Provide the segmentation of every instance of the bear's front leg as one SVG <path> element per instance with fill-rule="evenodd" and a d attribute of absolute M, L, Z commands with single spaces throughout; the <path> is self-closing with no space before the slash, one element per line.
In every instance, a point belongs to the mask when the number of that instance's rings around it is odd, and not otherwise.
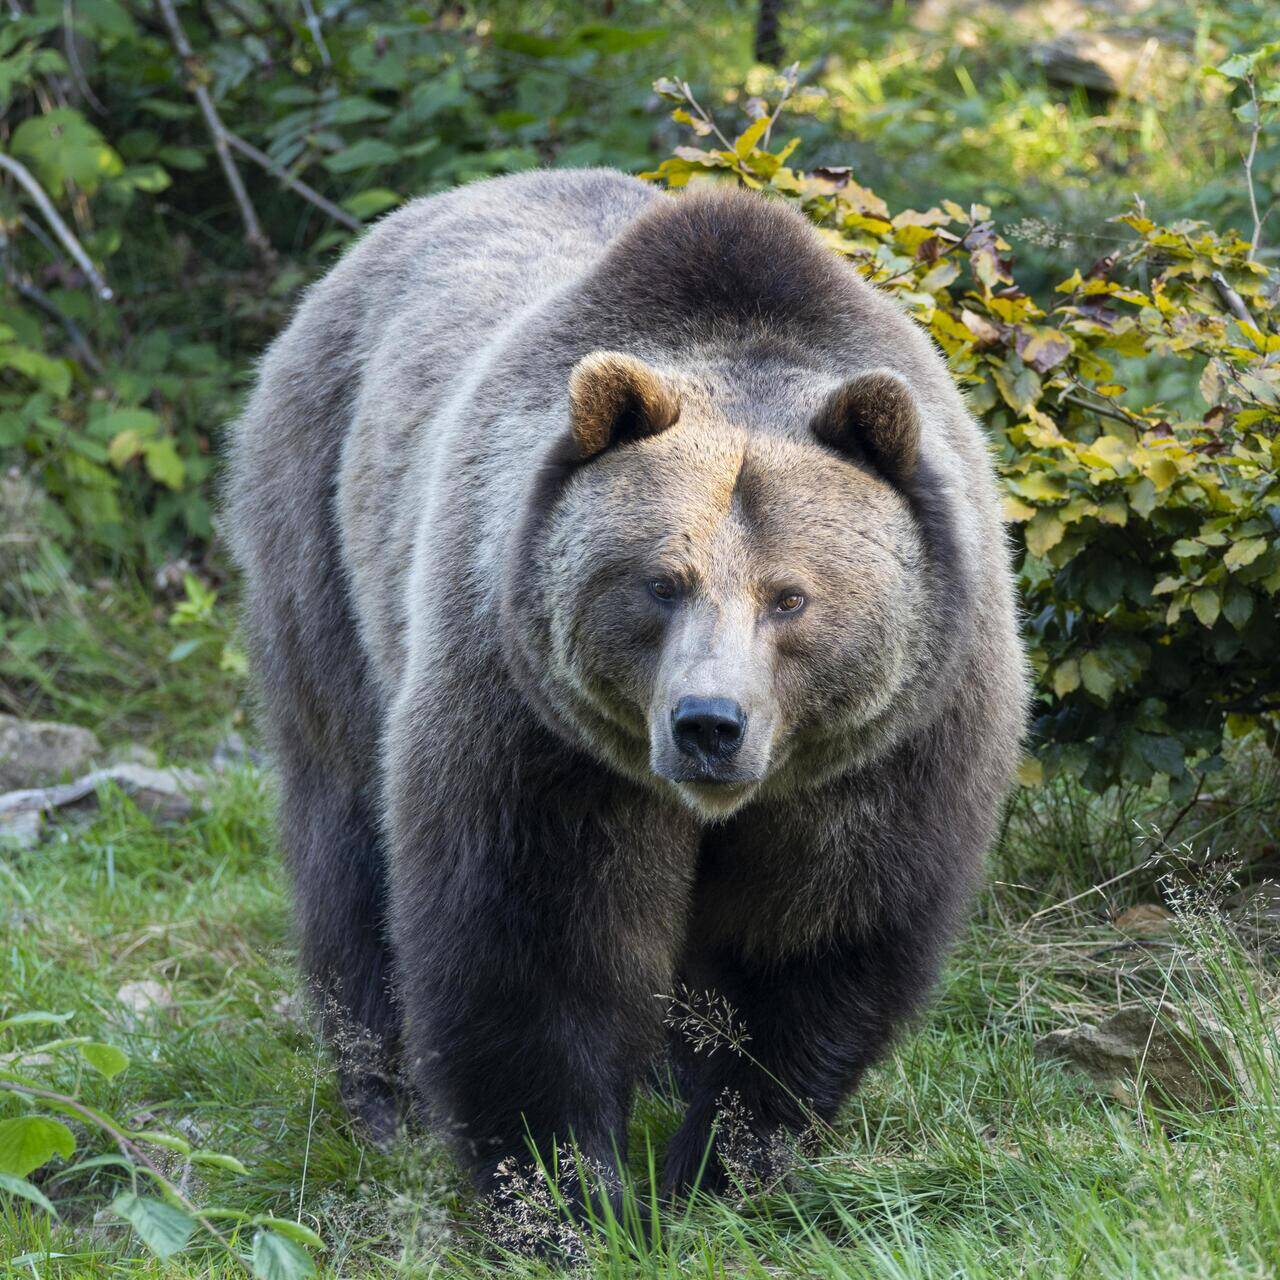
<path fill-rule="evenodd" d="M 684 814 L 665 812 L 645 793 L 517 720 L 501 743 L 487 743 L 484 731 L 474 734 L 466 752 L 406 751 L 390 767 L 391 911 L 407 1070 L 433 1117 L 469 1166 L 482 1193 L 500 1191 L 504 1171 L 527 1173 L 537 1156 L 547 1168 L 571 1143 L 612 1186 L 625 1151 L 630 1096 L 637 1078 L 662 1047 L 661 1007 L 654 994 L 668 988 L 686 916 L 694 862 L 695 830 Z M 570 1180 L 560 1188 L 573 1203 L 586 1194 Z"/>
<path fill-rule="evenodd" d="M 793 1141 L 808 1130 L 831 1121 L 864 1072 L 888 1046 L 896 1029 L 919 1005 L 934 980 L 939 954 L 939 930 L 933 921 L 921 920 L 877 930 L 859 939 L 832 943 L 808 954 L 776 961 L 742 959 L 725 950 L 697 955 L 686 974 L 688 995 L 670 1013 L 672 1048 L 688 1107 L 684 1122 L 669 1143 L 662 1182 L 668 1194 L 686 1193 L 696 1186 L 718 1194 L 739 1184 L 768 1185 L 785 1173 Z"/>

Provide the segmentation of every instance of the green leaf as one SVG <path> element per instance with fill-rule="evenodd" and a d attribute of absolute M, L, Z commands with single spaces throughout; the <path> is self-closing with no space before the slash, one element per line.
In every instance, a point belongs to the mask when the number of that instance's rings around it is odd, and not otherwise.
<path fill-rule="evenodd" d="M 145 1245 L 163 1261 L 186 1246 L 195 1230 L 197 1224 L 189 1214 L 154 1197 L 143 1197 L 128 1191 L 115 1198 L 112 1205 L 115 1212 L 129 1223 Z"/>
<path fill-rule="evenodd" d="M 1181 776 L 1185 769 L 1185 756 L 1183 744 L 1175 737 L 1142 733 L 1135 733 L 1133 737 L 1139 754 L 1153 769 L 1174 778 Z"/>
<path fill-rule="evenodd" d="M 1097 652 L 1088 652 L 1080 661 L 1080 672 L 1082 681 L 1086 689 L 1104 702 L 1108 702 L 1115 690 L 1116 680 L 1114 675 Z"/>
<path fill-rule="evenodd" d="M 1220 598 L 1218 593 L 1215 589 L 1208 587 L 1202 587 L 1193 593 L 1191 597 L 1191 606 L 1202 625 L 1211 628 L 1218 618 L 1220 611 Z"/>
<path fill-rule="evenodd" d="M 342 207 L 358 219 L 365 220 L 399 204 L 403 197 L 388 188 L 372 188 L 356 193 L 342 202 Z"/>
<path fill-rule="evenodd" d="M 304 1245 L 322 1251 L 325 1246 L 320 1236 L 312 1229 L 299 1222 L 266 1215 L 256 1215 L 252 1221 L 252 1225 L 268 1227 Z"/>
<path fill-rule="evenodd" d="M 221 1169 L 245 1176 L 249 1171 L 238 1159 L 229 1155 L 212 1151 L 197 1150 L 192 1153 L 190 1158 L 193 1164 L 198 1164 Z"/>
<path fill-rule="evenodd" d="M 1223 563 L 1231 571 L 1249 565 L 1267 550 L 1268 540 L 1262 537 L 1253 537 L 1234 542 L 1229 546 L 1223 558 Z"/>
<path fill-rule="evenodd" d="M 51 1025 L 63 1025 L 73 1018 L 72 1012 L 57 1014 L 46 1011 L 33 1010 L 17 1014 L 0 1020 L 0 1030 L 16 1026 Z"/>
<path fill-rule="evenodd" d="M 315 1274 L 315 1266 L 309 1255 L 293 1241 L 272 1231 L 260 1230 L 254 1234 L 251 1261 L 253 1274 L 260 1280 L 302 1280 Z"/>
<path fill-rule="evenodd" d="M 172 437 L 164 436 L 155 439 L 144 441 L 142 447 L 146 468 L 150 477 L 171 489 L 181 489 L 185 479 L 185 466 L 178 454 Z"/>
<path fill-rule="evenodd" d="M 339 174 L 389 165 L 398 160 L 401 153 L 399 149 L 380 139 L 366 138 L 326 158 L 322 163 L 329 172 Z"/>
<path fill-rule="evenodd" d="M 72 184 L 92 195 L 103 179 L 121 174 L 124 164 L 98 130 L 73 108 L 59 108 L 30 117 L 14 130 L 10 145 L 13 154 L 31 164 L 45 187 L 59 195 Z"/>
<path fill-rule="evenodd" d="M 79 1046 L 80 1052 L 87 1063 L 96 1071 L 108 1079 L 112 1079 L 126 1069 L 129 1063 L 129 1058 L 124 1052 L 115 1046 L 99 1042 L 90 1042 Z"/>
<path fill-rule="evenodd" d="M 56 1218 L 58 1215 L 52 1203 L 39 1189 L 25 1179 L 6 1173 L 0 1173 L 0 1190 L 10 1195 L 26 1199 L 34 1203 Z"/>
<path fill-rule="evenodd" d="M 179 1136 L 156 1130 L 145 1130 L 129 1133 L 129 1137 L 134 1140 L 173 1151 L 184 1156 L 189 1156 L 191 1152 L 191 1144 Z"/>
<path fill-rule="evenodd" d="M 44 1165 L 56 1154 L 69 1158 L 75 1151 L 75 1140 L 69 1128 L 61 1122 L 44 1116 L 28 1115 L 0 1121 L 0 1172 L 22 1178 L 35 1169 Z"/>

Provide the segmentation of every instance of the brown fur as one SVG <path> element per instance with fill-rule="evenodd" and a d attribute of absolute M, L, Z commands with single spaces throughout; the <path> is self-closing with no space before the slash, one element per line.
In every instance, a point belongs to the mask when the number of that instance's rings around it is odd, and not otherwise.
<path fill-rule="evenodd" d="M 737 1092 L 761 1138 L 831 1114 L 927 992 L 976 875 L 1019 750 L 1026 693 L 1007 552 L 986 444 L 928 339 L 782 205 L 720 188 L 670 199 L 616 174 L 591 171 L 526 174 L 419 202 L 383 222 L 313 291 L 269 356 L 234 446 L 230 513 L 268 716 L 283 761 L 284 839 L 297 886 L 305 965 L 355 1024 L 400 1057 L 416 1091 L 486 1185 L 502 1159 L 573 1138 L 605 1164 L 621 1151 L 632 1085 L 664 1040 L 656 994 L 683 982 L 727 998 L 752 1036 L 752 1062 L 726 1051 L 702 1058 L 673 1043 L 690 1110 L 666 1157 L 670 1185 L 688 1185 L 703 1159 L 719 1097 Z M 715 756 L 693 756 L 676 714 L 685 706 L 717 709 L 713 738 Z M 354 1101 L 386 1100 L 378 1068 L 348 1083 Z M 713 1154 L 706 1182 L 725 1176 Z"/>

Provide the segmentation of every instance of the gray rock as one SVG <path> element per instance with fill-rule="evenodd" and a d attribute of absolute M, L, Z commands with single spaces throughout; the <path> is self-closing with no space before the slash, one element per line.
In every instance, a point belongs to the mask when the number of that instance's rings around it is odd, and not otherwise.
<path fill-rule="evenodd" d="M 263 752 L 248 745 L 242 735 L 236 731 L 230 731 L 216 746 L 210 760 L 211 767 L 217 772 L 222 773 L 234 768 L 241 768 L 247 766 L 260 769 L 266 766 L 267 761 Z"/>
<path fill-rule="evenodd" d="M 1062 1061 L 1087 1076 L 1106 1092 L 1127 1103 L 1136 1100 L 1140 1083 L 1157 1102 L 1204 1111 L 1227 1104 L 1238 1096 L 1244 1077 L 1225 1031 L 1164 1004 L 1156 1010 L 1144 1005 L 1126 1006 L 1096 1026 L 1090 1023 L 1049 1033 L 1035 1045 L 1035 1055 L 1041 1059 Z"/>
<path fill-rule="evenodd" d="M 0 812 L 0 849 L 23 849 L 33 847 L 40 841 L 44 824 L 44 812 L 38 809 L 15 809 L 5 812 Z"/>
<path fill-rule="evenodd" d="M 30 813 L 53 816 L 95 809 L 98 804 L 99 788 L 106 783 L 113 783 L 128 794 L 140 810 L 160 822 L 177 822 L 189 817 L 195 805 L 194 797 L 205 791 L 205 780 L 191 770 L 177 768 L 157 769 L 138 764 L 120 764 L 91 772 L 73 782 L 59 786 L 13 791 L 0 796 L 0 825 L 20 821 L 19 815 Z"/>
<path fill-rule="evenodd" d="M 138 764 L 154 769 L 159 767 L 159 756 L 155 750 L 138 742 L 128 742 L 113 746 L 107 752 L 104 763 L 108 766 L 120 764 Z"/>
<path fill-rule="evenodd" d="M 52 722 L 28 721 L 7 715 L 0 715 L 0 792 L 48 786 L 82 773 L 103 750 L 94 733 L 80 727 Z"/>

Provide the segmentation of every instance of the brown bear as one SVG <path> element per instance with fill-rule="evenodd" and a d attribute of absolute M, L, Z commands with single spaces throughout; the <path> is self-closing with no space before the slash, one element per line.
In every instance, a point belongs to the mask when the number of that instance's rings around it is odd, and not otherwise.
<path fill-rule="evenodd" d="M 268 355 L 233 441 L 228 518 L 248 597 L 248 626 L 282 783 L 282 837 L 294 881 L 303 965 L 345 1036 L 343 1092 L 380 1135 L 395 1125 L 394 1063 L 487 1189 L 496 1172 L 570 1142 L 607 1169 L 623 1158 L 631 1093 L 642 1073 L 670 1047 L 688 1110 L 664 1157 L 668 1188 L 724 1185 L 712 1122 L 729 1096 L 764 1153 L 783 1135 L 832 1115 L 929 989 L 976 875 L 1021 747 L 1026 693 L 1009 559 L 987 444 L 926 335 L 781 202 L 717 186 L 672 197 L 610 170 L 532 172 L 414 202 L 379 224 L 313 289 Z M 749 1038 L 742 1052 L 666 1046 L 663 996 L 681 988 L 728 1005 Z"/>

